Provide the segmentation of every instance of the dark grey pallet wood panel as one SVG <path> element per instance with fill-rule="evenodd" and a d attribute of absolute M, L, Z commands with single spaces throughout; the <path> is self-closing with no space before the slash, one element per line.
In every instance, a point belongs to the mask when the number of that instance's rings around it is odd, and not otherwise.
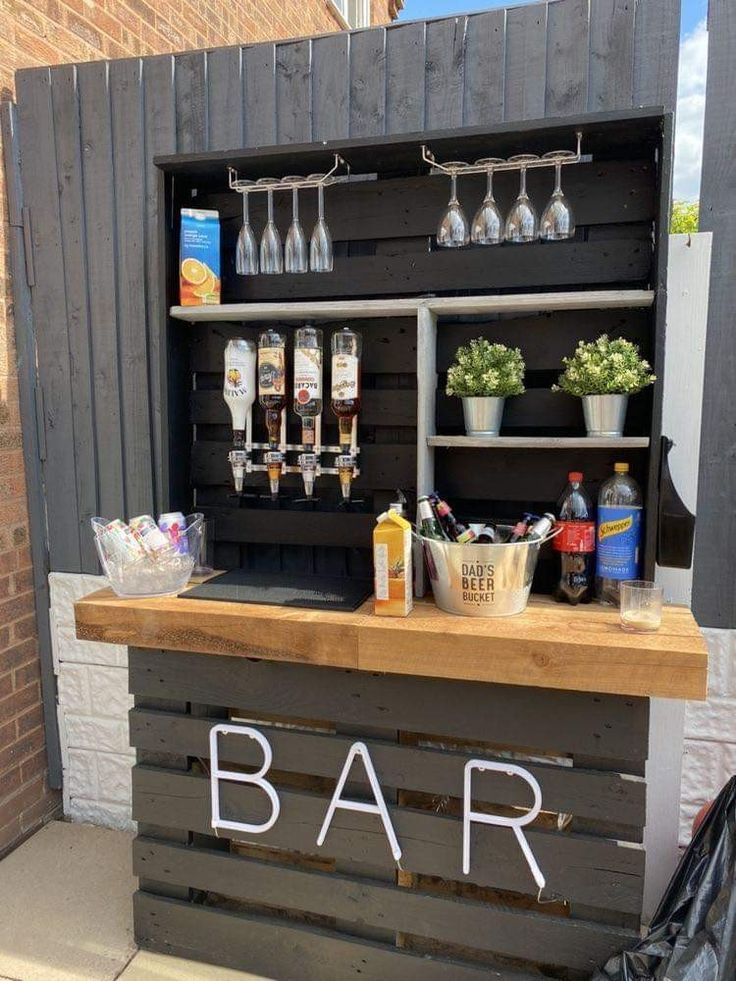
<path fill-rule="evenodd" d="M 243 145 L 243 93 L 242 60 L 243 51 L 239 46 L 212 49 L 207 55 L 208 135 L 208 144 L 211 149 L 226 149 Z"/>
<path fill-rule="evenodd" d="M 736 544 L 736 513 L 732 505 L 736 492 L 736 469 L 733 465 L 734 412 L 732 404 L 724 399 L 724 393 L 730 390 L 736 370 L 736 350 L 733 337 L 733 312 L 736 299 L 736 285 L 733 274 L 733 257 L 736 253 L 736 209 L 732 192 L 736 182 L 736 160 L 733 153 L 733 134 L 736 130 L 736 105 L 733 99 L 733 67 L 736 54 L 736 8 L 726 0 L 711 0 L 709 7 L 709 44 L 703 163 L 700 206 L 700 230 L 713 232 L 714 248 L 711 267 L 708 318 L 698 492 L 698 527 L 695 545 L 693 602 L 694 612 L 702 627 L 736 628 L 736 592 L 733 587 L 732 557 Z"/>
<path fill-rule="evenodd" d="M 423 129 L 425 112 L 425 22 L 419 21 L 391 27 L 386 32 L 386 133 L 418 133 Z"/>
<path fill-rule="evenodd" d="M 506 12 L 505 86 L 504 107 L 504 118 L 508 120 L 541 118 L 545 115 L 547 3 L 538 3 L 509 8 Z"/>
<path fill-rule="evenodd" d="M 504 117 L 504 72 L 498 68 L 504 65 L 505 55 L 505 11 L 500 9 L 468 16 L 466 23 L 466 41 L 464 83 L 463 121 L 466 126 L 500 123 Z"/>
<path fill-rule="evenodd" d="M 306 40 L 276 44 L 275 66 L 276 76 L 276 135 L 278 143 L 304 143 L 312 140 L 311 59 L 311 40 Z"/>
<path fill-rule="evenodd" d="M 151 425 L 149 401 L 149 353 L 146 327 L 145 178 L 145 161 L 141 59 L 127 59 L 111 63 L 109 71 L 111 104 L 113 171 L 115 178 L 115 242 L 119 363 L 122 409 L 123 473 L 127 514 L 132 516 L 153 511 L 153 491 Z"/>
<path fill-rule="evenodd" d="M 545 810 L 567 813 L 594 821 L 602 820 L 643 827 L 645 819 L 645 783 L 613 772 L 589 770 L 543 763 L 524 763 L 540 784 Z M 492 749 L 439 750 L 365 739 L 382 785 L 432 794 L 461 798 L 463 794 L 463 765 L 472 756 L 495 760 Z M 301 732 L 271 726 L 265 723 L 257 726 L 271 744 L 274 754 L 274 766 L 277 770 L 337 778 L 353 740 L 346 736 Z M 133 709 L 129 716 L 131 745 L 152 750 L 173 751 L 208 759 L 210 722 L 167 712 Z M 504 775 L 488 773 L 476 776 L 473 791 L 474 800 L 497 804 L 520 805 L 519 786 Z M 225 735 L 220 737 L 220 757 L 231 763 L 254 765 L 260 762 L 260 749 L 249 740 Z"/>
<path fill-rule="evenodd" d="M 634 33 L 634 63 L 632 105 L 637 106 L 647 105 L 673 108 L 676 100 L 681 11 L 681 0 L 650 0 L 636 3 Z"/>
<path fill-rule="evenodd" d="M 401 867 L 406 871 L 536 895 L 535 884 L 520 848 L 515 848 L 511 829 L 476 825 L 471 830 L 471 862 L 469 875 L 462 874 L 462 819 L 434 812 L 398 807 L 386 803 L 402 852 Z M 551 889 L 569 901 L 637 915 L 641 911 L 645 852 L 638 846 L 587 836 L 526 828 L 525 834 Z M 396 868 L 382 823 L 375 815 L 343 810 L 336 813 L 321 850 L 316 848 L 316 841 L 330 798 L 279 788 L 280 817 L 272 829 L 252 837 L 220 828 L 220 837 L 252 840 L 267 847 L 283 848 L 307 854 L 322 854 L 386 868 Z M 138 765 L 133 770 L 133 820 L 149 821 L 204 834 L 210 833 L 210 778 Z M 268 819 L 272 804 L 262 791 L 249 785 L 220 782 L 221 815 L 260 824 Z"/>
<path fill-rule="evenodd" d="M 612 954 L 633 944 L 638 935 L 632 931 L 610 928 L 594 923 L 513 910 L 472 901 L 434 895 L 336 874 L 306 871 L 233 855 L 161 843 L 138 837 L 133 846 L 134 873 L 149 875 L 165 882 L 180 883 L 241 900 L 342 918 L 347 910 L 358 910 L 361 920 L 376 927 L 388 924 L 397 931 L 509 956 L 591 971 Z"/>
<path fill-rule="evenodd" d="M 417 400 L 416 390 L 408 389 L 362 389 L 360 419 L 361 425 L 404 426 L 416 426 Z M 227 424 L 231 422 L 230 413 L 219 390 L 196 390 L 191 393 L 191 421 L 195 424 Z"/>
<path fill-rule="evenodd" d="M 282 544 L 297 543 L 302 546 L 341 546 L 347 548 L 370 548 L 375 521 L 374 514 L 346 514 L 331 512 L 290 511 L 283 509 L 278 511 L 278 521 L 270 521 L 262 510 L 212 508 L 202 505 L 200 509 L 210 518 L 214 520 L 215 535 L 218 540 L 230 542 L 246 542 L 252 544 Z"/>
<path fill-rule="evenodd" d="M 634 64 L 634 46 L 633 41 L 635 12 L 637 5 L 629 0 L 595 0 L 590 6 L 590 57 L 588 107 L 593 112 L 606 110 L 618 104 L 622 91 L 632 92 Z"/>
<path fill-rule="evenodd" d="M 559 0 L 559 2 L 549 4 L 547 16 L 547 42 L 545 115 L 552 116 L 558 115 L 562 116 L 585 112 L 588 96 L 590 8 L 590 0 Z"/>
<path fill-rule="evenodd" d="M 312 132 L 314 141 L 343 139 L 349 137 L 349 52 L 350 36 L 344 32 L 313 39 L 312 45 L 312 60 L 311 64 L 312 78 L 311 104 L 312 108 Z"/>
<path fill-rule="evenodd" d="M 246 146 L 268 146 L 277 143 L 276 126 L 276 47 L 272 42 L 246 47 L 243 51 L 243 71 L 244 89 L 243 102 L 244 122 L 244 141 Z"/>
<path fill-rule="evenodd" d="M 55 154 L 59 187 L 63 188 L 59 201 L 65 291 L 71 389 L 71 404 L 74 438 L 74 466 L 78 509 L 81 571 L 98 572 L 98 561 L 89 522 L 92 516 L 99 514 L 97 494 L 97 458 L 94 428 L 94 412 L 90 331 L 87 298 L 87 275 L 79 112 L 75 70 L 72 65 L 51 70 L 51 89 L 54 118 Z"/>
<path fill-rule="evenodd" d="M 152 653 L 146 650 L 130 649 L 130 684 L 132 693 L 189 700 L 302 718 L 339 720 L 346 724 L 382 726 L 389 719 L 400 720 L 400 729 L 459 738 L 490 741 L 549 752 L 573 753 L 637 762 L 646 758 L 649 711 L 647 700 L 604 694 L 586 694 L 449 680 L 441 686 L 431 679 L 370 674 L 307 666 L 174 652 Z"/>
<path fill-rule="evenodd" d="M 350 137 L 369 137 L 383 134 L 385 125 L 386 99 L 386 31 L 365 30 L 350 33 L 349 133 Z"/>
<path fill-rule="evenodd" d="M 175 62 L 176 122 L 177 134 L 177 153 L 191 153 L 202 152 L 208 149 L 208 134 L 207 51 L 196 51 L 176 55 Z"/>
<path fill-rule="evenodd" d="M 97 474 L 99 509 L 102 516 L 113 517 L 127 514 L 124 492 L 122 416 L 119 355 L 117 337 L 117 294 L 114 190 L 110 178 L 113 162 L 110 96 L 106 66 L 100 62 L 77 66 L 78 91 L 80 103 L 83 191 L 88 285 L 87 290 L 91 344 L 95 412 L 94 417 L 95 440 L 98 458 Z M 62 568 L 52 563 L 52 569 Z"/>
<path fill-rule="evenodd" d="M 258 974 L 277 976 L 280 981 L 345 981 L 359 976 L 361 981 L 390 981 L 400 978 L 404 981 L 539 981 L 539 975 L 507 969 L 500 970 L 415 954 L 391 946 L 297 925 L 289 925 L 283 920 L 240 915 L 138 892 L 134 897 L 135 936 L 140 947 L 188 958 L 192 957 L 240 970 L 244 967 Z"/>
<path fill-rule="evenodd" d="M 429 21 L 426 26 L 425 97 L 425 126 L 430 129 L 456 128 L 463 125 L 465 38 L 466 18 L 460 17 Z"/>
<path fill-rule="evenodd" d="M 43 392 L 43 426 L 46 433 L 46 456 L 43 469 L 46 482 L 53 481 L 53 494 L 47 494 L 47 517 L 51 568 L 72 572 L 81 570 L 80 519 L 75 468 L 73 398 L 68 335 L 65 314 L 67 303 L 63 264 L 59 260 L 62 248 L 62 236 L 50 73 L 47 69 L 41 71 L 21 71 L 17 73 L 21 166 L 26 204 L 30 209 L 31 235 L 34 268 L 39 273 L 30 291 L 38 353 L 38 373 Z M 25 420 L 28 425 L 35 425 L 35 420 Z"/>

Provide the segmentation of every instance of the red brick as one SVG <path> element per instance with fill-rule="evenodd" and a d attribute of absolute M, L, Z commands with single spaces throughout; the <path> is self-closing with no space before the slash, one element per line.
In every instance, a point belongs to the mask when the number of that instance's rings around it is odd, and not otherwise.
<path fill-rule="evenodd" d="M 0 623 L 11 623 L 35 611 L 35 606 L 34 593 L 31 591 L 0 602 Z"/>
<path fill-rule="evenodd" d="M 45 748 L 23 762 L 20 767 L 21 780 L 24 784 L 38 774 L 46 772 L 48 764 Z"/>
<path fill-rule="evenodd" d="M 5 827 L 0 828 L 0 859 L 9 849 L 17 844 L 22 836 L 20 819 L 20 815 L 16 815 Z"/>
<path fill-rule="evenodd" d="M 10 671 L 26 663 L 33 658 L 38 656 L 37 643 L 35 637 L 31 637 L 12 646 L 0 651 L 0 672 Z"/>
<path fill-rule="evenodd" d="M 33 589 L 33 572 L 32 568 L 26 568 L 16 572 L 11 575 L 11 591 L 15 594 L 20 594 Z"/>
<path fill-rule="evenodd" d="M 34 613 L 15 622 L 12 626 L 12 636 L 14 642 L 26 640 L 32 641 L 34 646 L 36 642 L 36 619 Z"/>
<path fill-rule="evenodd" d="M 38 703 L 40 699 L 40 692 L 38 683 L 32 683 L 21 689 L 15 691 L 12 695 L 0 700 L 0 721 L 5 722 L 19 715 L 25 710 Z"/>
<path fill-rule="evenodd" d="M 34 659 L 16 669 L 14 673 L 14 686 L 16 690 L 23 688 L 27 685 L 35 681 L 40 681 L 40 660 Z"/>
<path fill-rule="evenodd" d="M 17 724 L 15 720 L 11 720 L 11 721 L 1 726 L 0 727 L 0 750 L 4 749 L 14 743 L 18 737 L 17 730 Z"/>
<path fill-rule="evenodd" d="M 61 811 L 61 794 L 57 791 L 50 791 L 44 785 L 43 792 L 37 801 L 23 810 L 21 817 L 21 828 L 25 832 L 43 823 Z"/>
<path fill-rule="evenodd" d="M 7 551 L 0 555 L 0 575 L 4 575 L 18 569 L 18 557 L 19 553 L 17 549 Z"/>
<path fill-rule="evenodd" d="M 0 774 L 16 764 L 20 763 L 39 751 L 45 744 L 43 727 L 38 727 L 16 741 L 0 752 Z"/>
<path fill-rule="evenodd" d="M 24 810 L 42 798 L 44 793 L 44 781 L 42 776 L 34 779 L 17 792 L 4 798 L 0 804 L 0 826 L 9 823 L 17 815 L 22 814 Z"/>
<path fill-rule="evenodd" d="M 43 708 L 40 703 L 28 711 L 18 716 L 16 722 L 18 738 L 35 729 L 43 724 L 44 720 Z"/>

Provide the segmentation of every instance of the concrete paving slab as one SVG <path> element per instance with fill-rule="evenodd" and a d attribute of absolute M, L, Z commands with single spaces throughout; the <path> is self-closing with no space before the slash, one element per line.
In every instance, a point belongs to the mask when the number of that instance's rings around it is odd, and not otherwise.
<path fill-rule="evenodd" d="M 203 964 L 147 951 L 140 951 L 119 977 L 119 981 L 269 981 L 261 977 L 229 969 Z"/>
<path fill-rule="evenodd" d="M 0 976 L 18 981 L 114 981 L 134 954 L 131 897 L 136 884 L 131 872 L 131 834 L 85 825 L 52 822 L 0 862 L 0 895 L 2 902 L 0 921 Z"/>

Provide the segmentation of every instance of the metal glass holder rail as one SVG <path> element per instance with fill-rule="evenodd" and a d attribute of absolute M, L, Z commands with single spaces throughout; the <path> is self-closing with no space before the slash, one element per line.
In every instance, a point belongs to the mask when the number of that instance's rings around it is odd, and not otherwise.
<path fill-rule="evenodd" d="M 582 131 L 576 131 L 576 151 L 566 150 L 553 151 L 540 156 L 529 154 L 520 154 L 515 157 L 491 163 L 486 160 L 469 163 L 458 161 L 443 163 L 437 161 L 430 147 L 424 143 L 421 147 L 422 160 L 429 165 L 437 172 L 453 177 L 477 174 L 486 174 L 490 169 L 494 173 L 555 167 L 557 165 L 567 165 L 580 163 L 584 158 L 581 151 Z"/>
<path fill-rule="evenodd" d="M 345 178 L 349 172 L 349 166 L 340 154 L 335 153 L 333 165 L 327 173 L 319 174 L 315 173 L 304 177 L 292 176 L 281 178 L 268 178 L 256 181 L 239 177 L 238 172 L 235 168 L 228 166 L 228 180 L 230 189 L 243 194 L 249 194 L 309 189 L 329 186 Z M 338 176 L 337 172 L 343 165 L 348 173 Z"/>

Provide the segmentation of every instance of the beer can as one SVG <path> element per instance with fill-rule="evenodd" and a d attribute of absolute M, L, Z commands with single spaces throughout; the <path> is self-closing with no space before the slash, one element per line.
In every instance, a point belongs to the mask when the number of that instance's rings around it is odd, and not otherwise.
<path fill-rule="evenodd" d="M 160 515 L 158 521 L 158 527 L 162 533 L 167 536 L 169 540 L 179 554 L 188 554 L 189 551 L 188 540 L 186 533 L 186 520 L 183 512 L 171 512 Z"/>
<path fill-rule="evenodd" d="M 109 556 L 113 555 L 127 561 L 134 561 L 144 556 L 145 550 L 143 544 L 128 525 L 120 519 L 114 519 L 107 524 L 104 529 L 104 545 L 105 553 Z"/>
<path fill-rule="evenodd" d="M 159 528 L 151 515 L 140 515 L 130 520 L 129 525 L 134 534 L 138 537 L 147 552 L 156 556 L 171 548 L 171 543 L 168 537 Z"/>

